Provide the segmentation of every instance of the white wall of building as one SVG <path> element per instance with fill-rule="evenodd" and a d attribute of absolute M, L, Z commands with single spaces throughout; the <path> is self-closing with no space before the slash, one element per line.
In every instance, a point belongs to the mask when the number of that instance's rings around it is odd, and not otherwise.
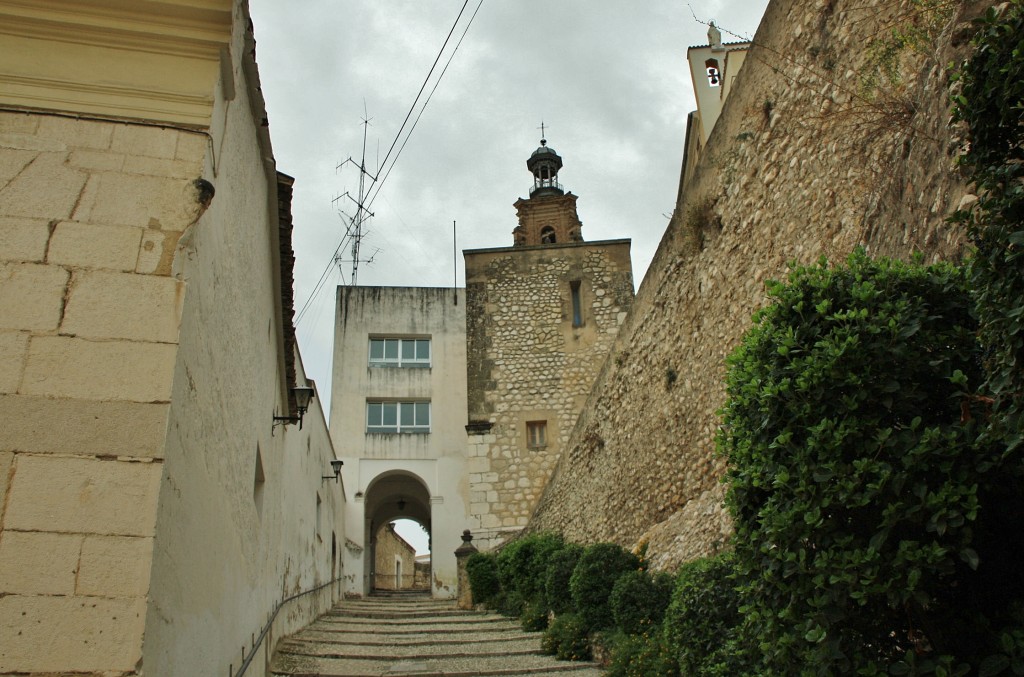
<path fill-rule="evenodd" d="M 369 593 L 373 545 L 369 535 L 387 521 L 403 518 L 414 519 L 428 528 L 432 541 L 432 595 L 442 599 L 456 596 L 456 565 L 454 552 L 461 543 L 461 531 L 469 527 L 466 458 L 466 384 L 465 295 L 463 289 L 379 287 L 339 287 L 337 304 L 331 414 L 331 435 L 340 458 L 345 461 L 343 474 L 348 493 L 346 512 L 346 593 L 360 595 Z M 366 433 L 366 401 L 430 401 L 431 423 L 430 433 Z M 430 368 L 369 367 L 369 344 L 371 337 L 430 338 L 432 359 Z"/>

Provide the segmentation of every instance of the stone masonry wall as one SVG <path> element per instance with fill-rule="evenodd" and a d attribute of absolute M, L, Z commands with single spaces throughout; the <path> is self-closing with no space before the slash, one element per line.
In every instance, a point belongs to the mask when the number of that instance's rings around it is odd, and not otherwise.
<path fill-rule="evenodd" d="M 489 424 L 489 431 L 469 436 L 470 513 L 481 522 L 474 532 L 486 548 L 505 533 L 523 528 L 536 506 L 590 387 L 618 332 L 633 299 L 628 240 L 466 252 L 470 421 Z M 527 446 L 527 422 L 546 421 L 546 445 L 540 448 Z M 583 326 L 573 327 L 571 281 L 578 281 Z"/>
<path fill-rule="evenodd" d="M 677 207 L 631 313 L 567 443 L 562 459 L 529 528 L 559 530 L 575 542 L 612 541 L 629 546 L 648 540 L 655 567 L 666 568 L 721 548 L 731 529 L 721 504 L 723 461 L 715 456 L 716 410 L 724 404 L 724 360 L 751 325 L 750 315 L 765 303 L 764 281 L 785 277 L 788 261 L 811 264 L 823 255 L 836 262 L 860 244 L 871 254 L 906 258 L 920 251 L 928 261 L 958 258 L 964 249 L 964 235 L 944 220 L 966 195 L 966 187 L 955 170 L 956 132 L 948 127 L 948 64 L 962 57 L 969 35 L 967 19 L 988 3 L 966 3 L 947 13 L 948 3 L 876 0 L 771 1 L 747 59 L 693 175 L 681 184 Z M 894 33 L 906 35 L 922 27 L 929 37 L 882 60 Z"/>
<path fill-rule="evenodd" d="M 179 234 L 200 214 L 193 179 L 201 174 L 206 136 L 172 129 L 0 111 L 0 418 L 0 672 L 132 673 L 140 658 L 158 495 L 184 286 L 171 276 L 171 264 Z"/>

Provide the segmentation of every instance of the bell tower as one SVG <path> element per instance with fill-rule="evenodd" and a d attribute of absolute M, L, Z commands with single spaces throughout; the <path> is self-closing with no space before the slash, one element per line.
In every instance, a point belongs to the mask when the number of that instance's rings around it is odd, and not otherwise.
<path fill-rule="evenodd" d="M 577 215 L 576 206 L 577 196 L 565 192 L 558 180 L 558 172 L 563 164 L 562 159 L 552 148 L 548 147 L 546 139 L 542 138 L 540 144 L 527 161 L 527 168 L 534 176 L 534 183 L 529 192 L 529 198 L 517 200 L 514 204 L 517 210 L 519 225 L 513 230 L 514 246 L 538 246 L 582 241 L 581 229 L 582 225 Z"/>

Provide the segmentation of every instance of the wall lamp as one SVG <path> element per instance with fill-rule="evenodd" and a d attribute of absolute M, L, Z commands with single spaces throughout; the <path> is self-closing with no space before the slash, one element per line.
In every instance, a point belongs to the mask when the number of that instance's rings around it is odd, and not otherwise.
<path fill-rule="evenodd" d="M 301 431 L 303 417 L 307 410 L 314 395 L 314 388 L 306 386 L 297 386 L 290 389 L 295 399 L 297 415 L 291 416 L 273 416 L 273 424 L 272 428 L 278 425 L 285 425 L 298 423 Z"/>
<path fill-rule="evenodd" d="M 341 469 L 344 464 L 342 460 L 335 459 L 330 461 L 331 468 L 334 475 L 322 476 L 322 480 L 328 480 L 333 479 L 337 481 L 335 482 L 340 482 L 340 475 Z"/>

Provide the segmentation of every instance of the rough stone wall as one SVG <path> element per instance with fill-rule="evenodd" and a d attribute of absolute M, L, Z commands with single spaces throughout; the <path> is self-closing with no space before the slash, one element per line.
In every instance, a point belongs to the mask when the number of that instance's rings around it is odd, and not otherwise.
<path fill-rule="evenodd" d="M 413 587 L 416 575 L 415 549 L 395 532 L 393 522 L 382 527 L 377 534 L 374 546 L 375 555 L 374 572 L 374 588 L 386 590 L 408 589 Z M 396 572 L 396 564 L 400 560 L 400 579 Z"/>
<path fill-rule="evenodd" d="M 897 50 L 892 63 L 899 79 L 887 79 L 876 58 L 895 31 L 906 33 L 932 8 L 949 4 L 883 0 L 776 0 L 769 5 L 750 52 L 694 173 L 682 181 L 676 211 L 615 347 L 567 443 L 563 457 L 529 528 L 555 529 L 578 541 L 612 541 L 629 546 L 646 539 L 656 567 L 668 568 L 721 547 L 731 528 L 721 505 L 723 461 L 715 456 L 716 411 L 724 402 L 724 360 L 751 325 L 750 315 L 765 303 L 764 281 L 784 278 L 788 262 L 813 263 L 822 255 L 838 261 L 859 244 L 872 254 L 906 258 L 920 251 L 928 261 L 957 258 L 964 250 L 963 234 L 943 221 L 967 192 L 952 163 L 958 143 L 948 123 L 948 80 L 945 67 L 966 49 L 967 18 L 986 3 L 972 3 L 936 20 L 933 33 L 919 47 Z"/>
<path fill-rule="evenodd" d="M 467 340 L 470 425 L 469 450 L 470 513 L 480 522 L 474 533 L 487 548 L 509 531 L 517 531 L 526 524 L 568 438 L 571 427 L 633 301 L 628 240 L 466 252 L 467 288 Z M 526 428 L 530 421 L 546 421 L 546 445 L 538 448 L 527 445 Z M 571 282 L 578 282 L 583 325 L 574 327 Z"/>

